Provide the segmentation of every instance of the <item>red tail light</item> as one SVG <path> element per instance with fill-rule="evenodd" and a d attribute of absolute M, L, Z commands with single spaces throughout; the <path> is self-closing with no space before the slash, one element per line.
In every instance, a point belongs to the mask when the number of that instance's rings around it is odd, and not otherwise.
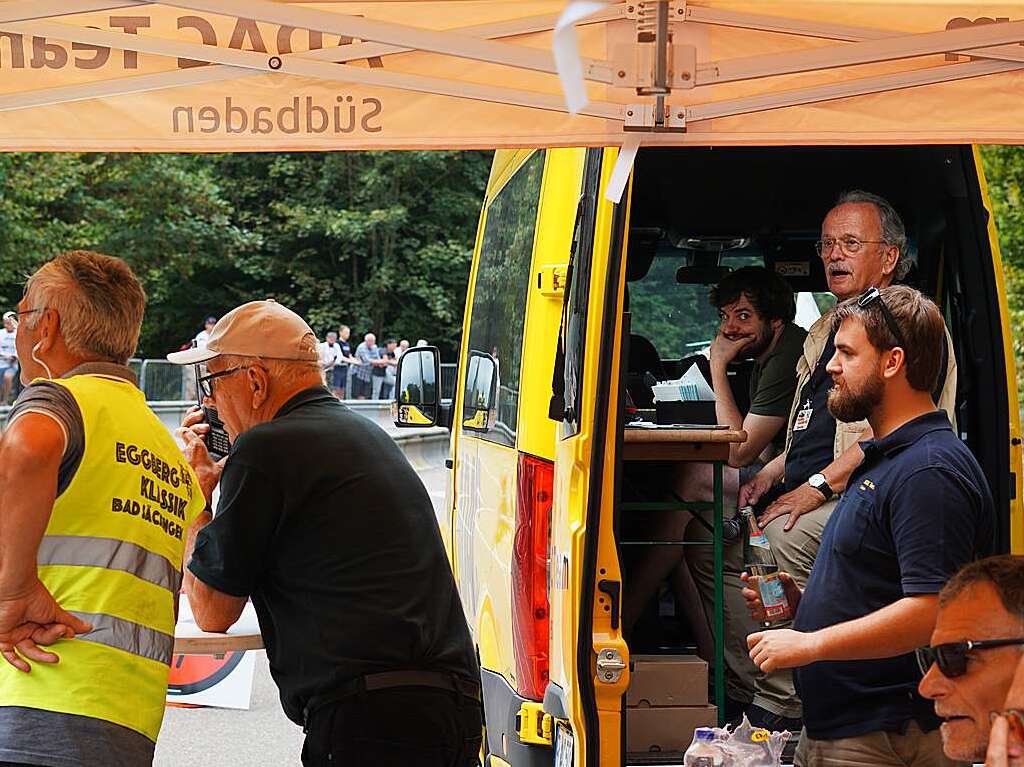
<path fill-rule="evenodd" d="M 520 453 L 518 469 L 518 487 L 512 569 L 512 605 L 514 654 L 516 666 L 517 693 L 523 697 L 538 701 L 542 700 L 548 681 L 549 671 L 549 633 L 548 554 L 554 468 L 551 462 Z"/>

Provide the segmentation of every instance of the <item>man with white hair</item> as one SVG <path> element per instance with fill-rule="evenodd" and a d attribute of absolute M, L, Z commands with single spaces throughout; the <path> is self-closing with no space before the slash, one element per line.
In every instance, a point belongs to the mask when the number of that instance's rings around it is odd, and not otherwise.
<path fill-rule="evenodd" d="M 0 405 L 8 403 L 15 377 L 18 372 L 18 360 L 16 346 L 17 316 L 15 312 L 9 311 L 3 314 L 3 327 L 0 331 Z"/>
<path fill-rule="evenodd" d="M 201 410 L 189 414 L 179 432 L 206 499 L 221 486 L 216 516 L 204 511 L 189 536 L 194 546 L 184 585 L 199 627 L 223 632 L 237 620 L 250 596 L 255 607 L 284 712 L 307 733 L 302 753 L 302 764 L 476 766 L 481 736 L 479 668 L 429 496 L 404 455 L 387 433 L 340 402 L 325 388 L 315 334 L 297 314 L 272 301 L 254 301 L 234 309 L 220 320 L 206 347 L 167 355 L 176 364 L 207 363 L 207 374 L 199 379 L 206 406 L 215 406 L 233 444 L 227 460 L 214 464 L 206 451 Z"/>
<path fill-rule="evenodd" d="M 30 277 L 17 311 L 22 320 L 16 337 L 25 388 L 13 408 L 0 447 L 0 649 L 6 663 L 0 662 L 0 763 L 51 767 L 150 766 L 163 715 L 187 528 L 206 505 L 194 474 L 162 422 L 150 411 L 126 363 L 136 349 L 146 297 L 132 270 L 120 258 L 74 250 L 54 258 Z"/>

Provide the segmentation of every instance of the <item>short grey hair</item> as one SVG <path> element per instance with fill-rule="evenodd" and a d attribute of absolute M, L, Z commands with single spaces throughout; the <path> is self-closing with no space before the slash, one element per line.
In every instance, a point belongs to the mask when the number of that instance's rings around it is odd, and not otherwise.
<path fill-rule="evenodd" d="M 910 270 L 911 264 L 907 251 L 907 238 L 904 224 L 900 216 L 892 205 L 884 198 L 878 195 L 861 190 L 849 190 L 841 194 L 833 207 L 838 207 L 845 204 L 859 204 L 866 203 L 875 206 L 880 220 L 882 238 L 887 244 L 898 247 L 898 257 L 894 272 L 895 279 L 902 280 Z"/>
<path fill-rule="evenodd" d="M 136 350 L 146 301 L 145 292 L 129 265 L 120 258 L 83 250 L 76 250 L 62 253 L 46 263 L 27 279 L 24 295 L 31 307 L 25 317 L 25 327 L 30 330 L 38 327 L 43 309 L 49 308 L 57 312 L 61 337 L 70 352 L 87 360 L 102 360 L 125 364 Z"/>

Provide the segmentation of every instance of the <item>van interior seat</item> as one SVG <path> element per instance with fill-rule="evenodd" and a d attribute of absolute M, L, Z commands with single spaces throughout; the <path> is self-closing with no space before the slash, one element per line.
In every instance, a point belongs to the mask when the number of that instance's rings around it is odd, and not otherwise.
<path fill-rule="evenodd" d="M 627 389 L 636 406 L 642 408 L 653 408 L 653 392 L 645 380 L 646 374 L 651 374 L 657 381 L 666 380 L 666 372 L 659 353 L 652 341 L 642 335 L 630 333 L 627 356 Z M 626 276 L 627 283 L 640 281 L 646 277 L 653 263 L 658 243 L 662 235 L 661 229 L 656 227 L 638 227 L 630 229 L 627 251 Z M 627 285 L 625 291 L 625 311 L 629 312 L 629 290 Z"/>

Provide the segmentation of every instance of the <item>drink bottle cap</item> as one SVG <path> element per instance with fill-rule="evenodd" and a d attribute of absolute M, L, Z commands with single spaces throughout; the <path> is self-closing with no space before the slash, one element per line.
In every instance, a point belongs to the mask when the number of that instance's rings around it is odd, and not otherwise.
<path fill-rule="evenodd" d="M 709 728 L 697 728 L 695 731 L 695 735 L 696 739 L 700 740 L 713 741 L 715 736 L 713 729 Z"/>

